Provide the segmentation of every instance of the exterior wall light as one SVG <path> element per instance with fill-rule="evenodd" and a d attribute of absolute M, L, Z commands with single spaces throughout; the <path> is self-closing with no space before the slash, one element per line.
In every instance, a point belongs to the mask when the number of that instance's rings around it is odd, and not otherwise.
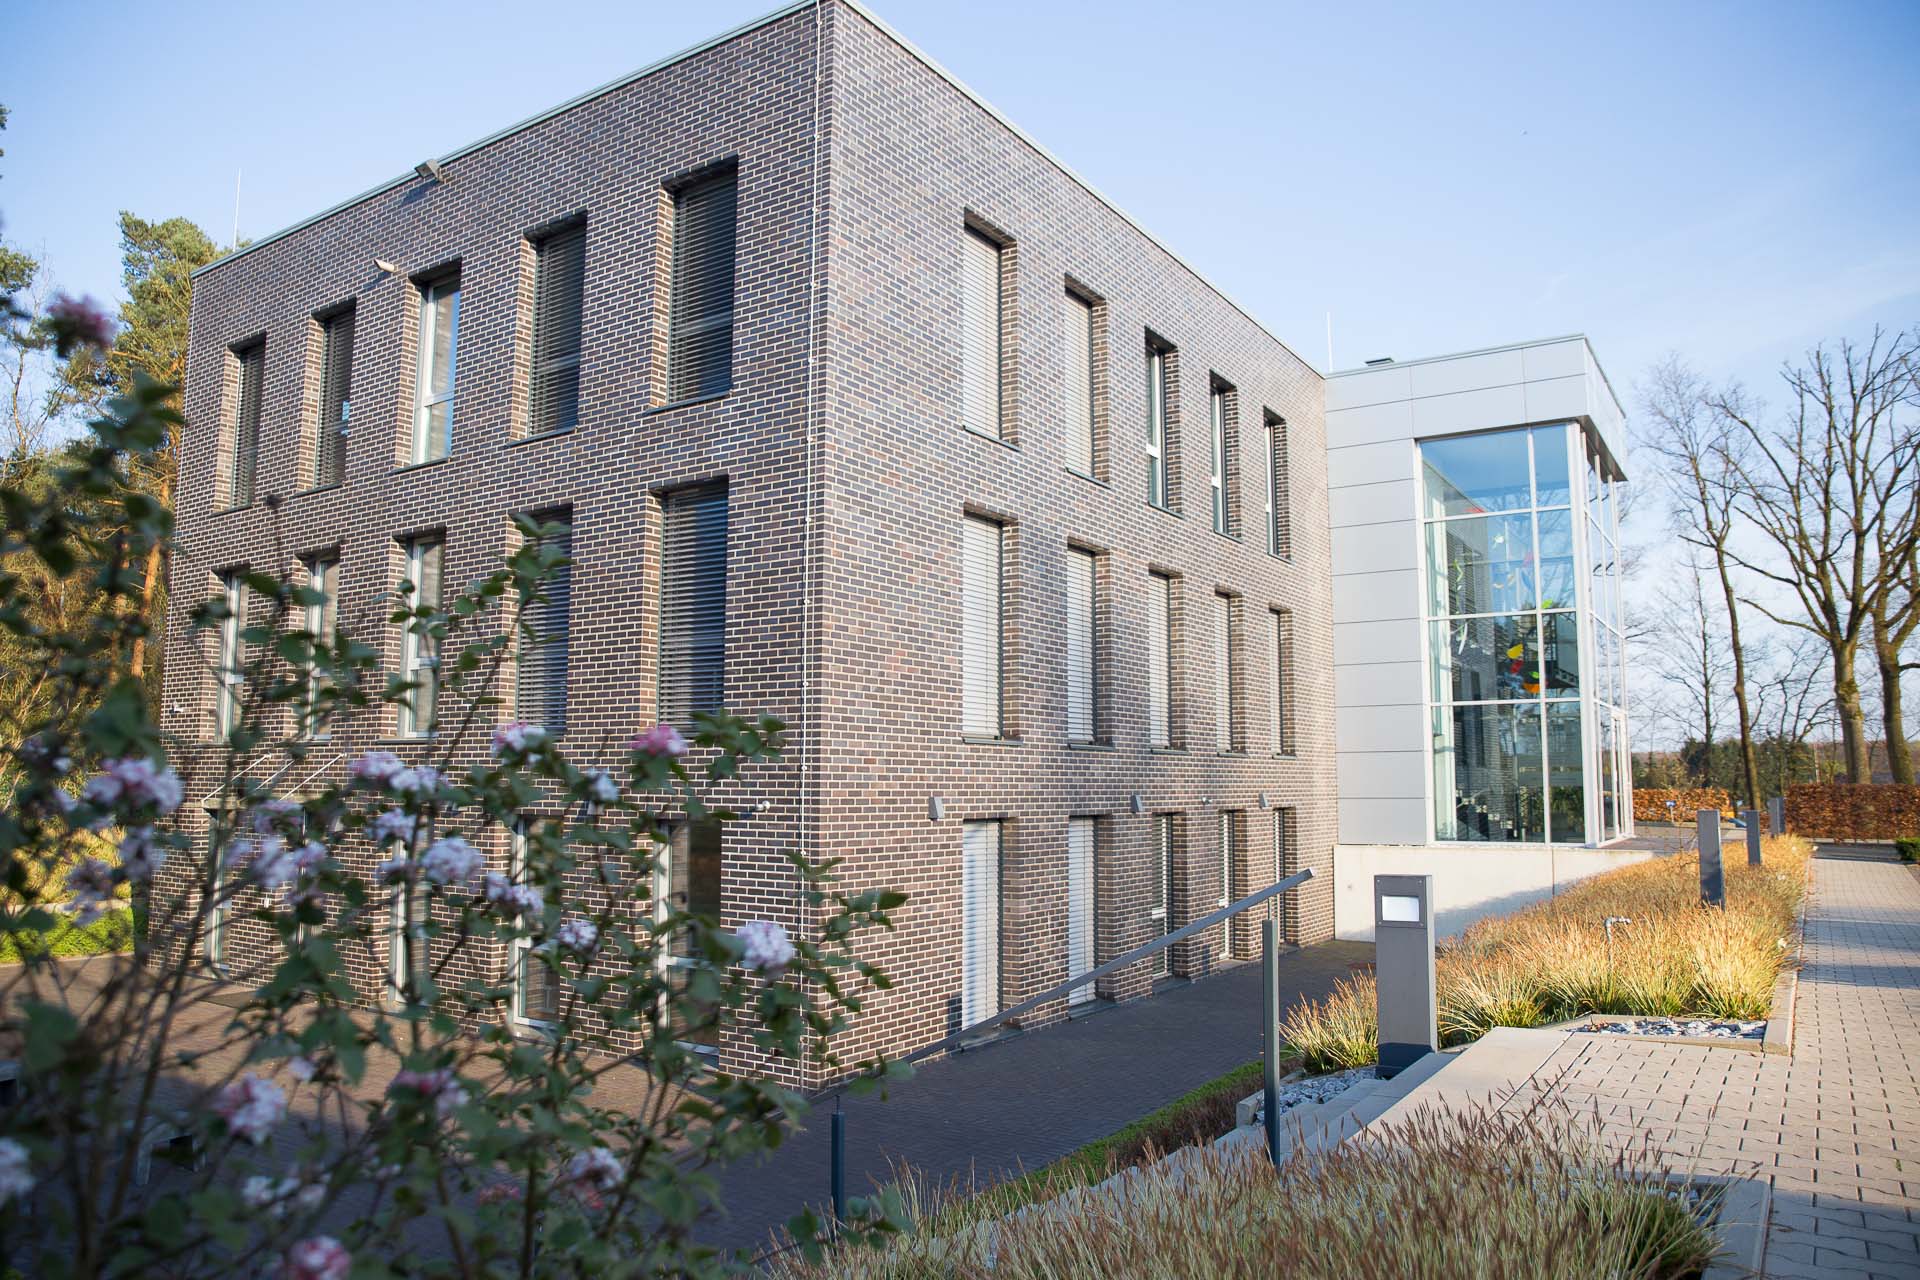
<path fill-rule="evenodd" d="M 945 807 L 943 798 L 939 796 L 930 796 L 928 800 L 928 821 L 937 823 L 945 818 Z"/>

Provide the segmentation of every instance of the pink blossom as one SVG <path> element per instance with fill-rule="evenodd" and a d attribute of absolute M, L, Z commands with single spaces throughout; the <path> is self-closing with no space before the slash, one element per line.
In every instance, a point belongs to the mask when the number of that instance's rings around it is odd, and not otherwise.
<path fill-rule="evenodd" d="M 442 781 L 442 776 L 438 770 L 429 765 L 420 765 L 401 769 L 387 780 L 388 787 L 393 791 L 400 794 L 430 795 L 437 791 Z"/>
<path fill-rule="evenodd" d="M 421 872 L 429 882 L 442 886 L 471 879 L 483 863 L 483 856 L 462 837 L 452 836 L 435 840 L 427 849 L 420 859 Z"/>
<path fill-rule="evenodd" d="M 345 1280 L 351 1267 L 352 1255 L 336 1238 L 320 1235 L 298 1242 L 289 1249 L 286 1256 L 285 1280 Z"/>
<path fill-rule="evenodd" d="M 128 829 L 120 843 L 119 854 L 122 871 L 127 881 L 135 883 L 146 883 L 164 862 L 166 851 L 152 826 L 141 826 Z"/>
<path fill-rule="evenodd" d="M 571 1158 L 566 1169 L 566 1180 L 577 1189 L 585 1191 L 610 1192 L 618 1186 L 624 1175 L 624 1167 L 618 1156 L 608 1148 L 601 1146 L 578 1153 Z"/>
<path fill-rule="evenodd" d="M 634 737 L 627 746 L 630 751 L 654 757 L 678 758 L 687 752 L 688 744 L 685 738 L 675 726 L 662 722 Z"/>
<path fill-rule="evenodd" d="M 366 753 L 351 764 L 348 770 L 353 777 L 379 785 L 383 785 L 406 766 L 392 751 L 374 750 Z"/>
<path fill-rule="evenodd" d="M 368 828 L 369 837 L 376 843 L 384 843 L 391 840 L 411 842 L 414 836 L 416 823 L 414 817 L 399 809 L 390 809 L 376 815 Z"/>
<path fill-rule="evenodd" d="M 183 784 L 171 768 L 158 768 L 146 757 L 127 757 L 108 763 L 103 773 L 88 781 L 82 793 L 82 800 L 104 809 L 118 805 L 129 811 L 151 806 L 159 816 L 168 814 L 178 807 L 184 795 Z"/>
<path fill-rule="evenodd" d="M 23 761 L 32 767 L 42 769 L 57 775 L 64 775 L 70 770 L 72 762 L 69 754 L 57 746 L 57 739 L 47 736 L 37 736 L 24 741 L 18 749 L 18 754 Z"/>
<path fill-rule="evenodd" d="M 89 346 L 104 350 L 114 343 L 115 325 L 98 302 L 89 297 L 77 298 L 61 293 L 53 299 L 47 309 L 45 320 L 54 340 L 57 353 L 64 360 L 78 347 Z"/>
<path fill-rule="evenodd" d="M 572 917 L 560 923 L 555 932 L 553 942 L 561 947 L 579 954 L 585 954 L 591 951 L 597 943 L 598 927 L 591 922 L 581 917 Z"/>
<path fill-rule="evenodd" d="M 587 796 L 594 804 L 609 805 L 618 801 L 620 797 L 620 788 L 618 783 L 607 771 L 597 769 L 589 771 L 585 776 Z"/>
<path fill-rule="evenodd" d="M 761 972 L 776 973 L 784 969 L 795 957 L 796 951 L 784 927 L 775 921 L 758 920 L 744 923 L 735 935 L 744 945 L 743 965 L 748 969 Z"/>
<path fill-rule="evenodd" d="M 400 1092 L 415 1092 L 424 1100 L 432 1100 L 438 1115 L 444 1117 L 468 1101 L 470 1095 L 449 1067 L 427 1071 L 403 1070 L 397 1073 L 389 1086 L 389 1094 Z"/>
<path fill-rule="evenodd" d="M 263 1175 L 255 1175 L 247 1178 L 242 1185 L 241 1198 L 246 1207 L 255 1211 L 270 1210 L 275 1218 L 284 1216 L 291 1210 L 306 1212 L 318 1207 L 325 1197 L 326 1189 L 324 1183 L 304 1182 L 294 1177 L 271 1178 Z"/>
<path fill-rule="evenodd" d="M 69 895 L 68 909 L 72 912 L 76 923 L 83 926 L 91 923 L 99 917 L 106 903 L 114 896 L 115 883 L 112 868 L 99 858 L 88 858 L 75 865 L 68 873 L 66 885 Z"/>
<path fill-rule="evenodd" d="M 503 758 L 515 754 L 529 754 L 538 751 L 546 742 L 546 731 L 540 726 L 524 722 L 512 722 L 496 728 L 492 736 L 492 745 L 495 756 Z"/>
<path fill-rule="evenodd" d="M 284 1117 L 287 1107 L 286 1093 L 280 1086 L 249 1072 L 224 1087 L 214 1100 L 213 1109 L 227 1124 L 232 1133 L 257 1145 L 264 1142 Z"/>
<path fill-rule="evenodd" d="M 299 1055 L 287 1060 L 286 1067 L 288 1072 L 297 1082 L 306 1083 L 312 1081 L 318 1073 L 318 1064 L 312 1059 L 304 1055 Z"/>
<path fill-rule="evenodd" d="M 261 803 L 254 808 L 250 816 L 250 825 L 256 834 L 267 835 L 295 822 L 302 813 L 301 806 L 296 802 L 285 799 L 271 799 Z"/>
<path fill-rule="evenodd" d="M 403 853 L 379 862 L 374 869 L 374 879 L 378 884 L 389 885 L 412 881 L 416 874 L 416 865 Z"/>
<path fill-rule="evenodd" d="M 499 872 L 487 872 L 483 879 L 482 894 L 488 902 L 502 908 L 505 913 L 516 915 L 540 915 L 544 910 L 544 896 L 537 886 L 515 884 Z"/>
<path fill-rule="evenodd" d="M 0 1138 L 0 1206 L 29 1193 L 37 1181 L 31 1171 L 29 1153 L 23 1145 L 10 1138 Z"/>
<path fill-rule="evenodd" d="M 291 883 L 297 874 L 295 856 L 280 837 L 269 835 L 260 838 L 257 848 L 247 865 L 249 875 L 262 889 L 270 891 Z"/>

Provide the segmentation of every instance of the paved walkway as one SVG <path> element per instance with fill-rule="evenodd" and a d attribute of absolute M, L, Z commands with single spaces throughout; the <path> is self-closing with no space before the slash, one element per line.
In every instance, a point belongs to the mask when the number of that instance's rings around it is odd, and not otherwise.
<path fill-rule="evenodd" d="M 1552 1032 L 1509 1032 L 1503 1056 L 1529 1077 L 1514 1090 L 1497 1089 L 1507 1109 L 1529 1105 L 1545 1093 L 1555 1094 L 1579 1111 L 1598 1110 L 1610 1142 L 1649 1136 L 1685 1167 L 1769 1178 L 1775 1191 L 1765 1250 L 1765 1274 L 1784 1277 L 1920 1277 L 1920 876 L 1882 851 L 1830 846 L 1817 859 L 1791 1057 Z M 1461 1101 L 1424 1085 L 1402 1105 Z M 1546 1046 L 1528 1062 L 1521 1040 Z"/>
<path fill-rule="evenodd" d="M 1113 1132 L 1198 1086 L 1260 1056 L 1261 966 L 1248 962 L 1196 982 L 923 1065 L 887 1099 L 871 1096 L 845 1100 L 849 1195 L 859 1195 L 890 1176 L 890 1161 L 909 1165 L 937 1181 L 991 1179 L 1039 1167 Z M 732 1170 L 722 1178 L 728 1217 L 711 1233 L 716 1243 L 756 1247 L 806 1203 L 823 1203 L 829 1194 L 829 1108 L 821 1108 L 801 1132 L 761 1164 Z M 1283 1007 L 1326 995 L 1355 962 L 1372 960 L 1372 944 L 1327 942 L 1280 957 Z"/>

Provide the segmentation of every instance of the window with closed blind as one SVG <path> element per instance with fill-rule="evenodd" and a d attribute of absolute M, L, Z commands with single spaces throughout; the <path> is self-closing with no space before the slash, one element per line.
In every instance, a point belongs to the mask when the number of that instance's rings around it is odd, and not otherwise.
<path fill-rule="evenodd" d="M 963 1029 L 999 1012 L 1001 1007 L 1000 960 L 1001 823 L 993 821 L 964 823 L 962 841 L 962 980 L 960 1021 Z"/>
<path fill-rule="evenodd" d="M 321 320 L 322 347 L 321 396 L 315 432 L 311 479 L 313 487 L 318 488 L 339 484 L 344 478 L 346 449 L 349 426 L 355 324 L 355 309 L 350 305 Z"/>
<path fill-rule="evenodd" d="M 1004 737 L 1002 686 L 1003 654 L 1003 527 L 995 521 L 968 515 L 963 521 L 962 572 L 962 725 L 965 736 L 985 738 Z"/>
<path fill-rule="evenodd" d="M 1218 835 L 1220 859 L 1220 891 L 1219 904 L 1222 908 L 1251 891 L 1241 871 L 1239 854 L 1241 813 L 1234 811 L 1223 811 L 1218 816 Z M 1240 917 L 1231 917 L 1222 925 L 1222 952 L 1224 959 L 1240 958 L 1240 950 L 1236 941 L 1236 922 Z"/>
<path fill-rule="evenodd" d="M 1067 718 L 1068 739 L 1076 743 L 1091 743 L 1097 741 L 1098 729 L 1097 576 L 1097 559 L 1094 553 L 1069 547 L 1067 558 L 1066 602 Z"/>
<path fill-rule="evenodd" d="M 1147 489 L 1147 499 L 1150 506 L 1170 511 L 1168 418 L 1168 369 L 1170 349 L 1149 337 L 1146 348 L 1146 399 L 1147 403 L 1145 453 Z"/>
<path fill-rule="evenodd" d="M 660 648 L 658 668 L 658 712 L 660 720 L 685 729 L 691 727 L 695 714 L 718 711 L 724 706 L 728 548 L 728 490 L 724 482 L 671 492 L 662 499 L 662 541 L 660 597 Z"/>
<path fill-rule="evenodd" d="M 460 312 L 460 277 L 456 270 L 417 282 L 420 300 L 414 416 L 410 460 L 416 464 L 449 456 L 451 444 Z"/>
<path fill-rule="evenodd" d="M 1291 558 L 1290 479 L 1287 423 L 1269 412 L 1266 427 L 1267 456 L 1266 499 L 1266 520 L 1270 554 L 1284 558 Z"/>
<path fill-rule="evenodd" d="M 1271 700 L 1270 739 L 1274 754 L 1294 754 L 1294 678 L 1292 616 L 1290 610 L 1276 609 L 1271 612 L 1271 650 L 1274 666 L 1274 681 Z"/>
<path fill-rule="evenodd" d="M 568 430 L 577 425 L 579 410 L 587 231 L 584 221 L 575 221 L 534 241 L 533 326 L 526 431 L 530 436 Z"/>
<path fill-rule="evenodd" d="M 1173 746 L 1173 605 L 1174 583 L 1172 577 L 1153 572 L 1149 577 L 1147 620 L 1147 659 L 1149 727 L 1149 746 L 1164 748 Z"/>
<path fill-rule="evenodd" d="M 1089 816 L 1068 819 L 1067 832 L 1068 895 L 1068 927 L 1067 931 L 1068 977 L 1075 978 L 1090 972 L 1096 965 L 1096 918 L 1095 883 L 1097 822 Z M 1089 982 L 1068 994 L 1069 1005 L 1080 1005 L 1096 998 L 1096 983 Z"/>
<path fill-rule="evenodd" d="M 414 685 L 399 706 L 399 734 L 404 737 L 425 736 L 433 732 L 436 723 L 439 676 L 439 641 L 426 631 L 426 622 L 409 618 L 402 636 L 401 679 Z M 411 538 L 404 545 L 404 574 L 407 587 L 406 608 L 438 611 L 442 600 L 444 544 L 437 535 Z"/>
<path fill-rule="evenodd" d="M 962 242 L 961 302 L 962 423 L 969 430 L 997 439 L 1003 437 L 1003 286 L 1002 247 L 971 226 L 964 231 Z"/>
<path fill-rule="evenodd" d="M 733 348 L 737 204 L 737 172 L 729 171 L 684 187 L 674 195 L 666 399 L 670 403 L 724 393 L 730 389 Z"/>
<path fill-rule="evenodd" d="M 1069 289 L 1064 296 L 1063 324 L 1064 336 L 1063 364 L 1065 379 L 1063 390 L 1065 439 L 1067 467 L 1090 479 L 1095 476 L 1097 426 L 1095 408 L 1094 377 L 1095 305 Z"/>
<path fill-rule="evenodd" d="M 527 604 L 522 612 L 516 657 L 515 711 L 517 719 L 543 727 L 551 737 L 560 737 L 566 728 L 570 633 L 572 527 L 571 511 L 561 510 L 536 515 L 541 528 L 535 544 L 543 559 L 550 555 L 559 560 L 543 579 L 538 596 Z"/>
<path fill-rule="evenodd" d="M 1215 691 L 1216 725 L 1216 748 L 1222 752 L 1231 752 L 1237 748 L 1239 737 L 1239 709 L 1236 703 L 1233 675 L 1233 599 L 1225 594 L 1216 594 L 1214 598 L 1213 672 Z"/>
<path fill-rule="evenodd" d="M 255 497 L 263 405 L 263 386 L 266 346 L 264 340 L 233 350 L 238 367 L 238 397 L 234 422 L 229 478 L 228 507 L 238 508 L 250 505 Z"/>

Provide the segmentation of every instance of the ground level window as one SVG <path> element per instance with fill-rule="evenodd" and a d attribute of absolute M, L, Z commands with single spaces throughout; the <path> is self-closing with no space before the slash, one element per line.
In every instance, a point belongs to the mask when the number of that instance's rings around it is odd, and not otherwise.
<path fill-rule="evenodd" d="M 1097 827 L 1093 818 L 1071 818 L 1067 828 L 1068 893 L 1068 978 L 1078 978 L 1095 968 L 1095 878 Z M 1077 1005 L 1092 1001 L 1096 994 L 1096 985 L 1090 982 L 1069 993 L 1069 1005 Z"/>
<path fill-rule="evenodd" d="M 1001 1007 L 1000 968 L 1001 825 L 996 821 L 966 823 L 963 829 L 962 864 L 962 970 L 960 1024 L 963 1029 L 998 1013 Z"/>
<path fill-rule="evenodd" d="M 723 882 L 721 825 L 715 820 L 706 819 L 677 824 L 671 832 L 666 851 L 655 873 L 656 919 L 666 920 L 671 912 L 703 917 L 717 925 L 722 913 Z M 695 971 L 707 962 L 695 952 L 691 930 L 681 926 L 667 937 L 661 962 L 670 986 L 677 993 L 684 992 Z M 674 1029 L 678 1039 L 705 1052 L 718 1049 L 718 1026 L 704 1023 L 696 1026 L 677 1020 Z"/>

